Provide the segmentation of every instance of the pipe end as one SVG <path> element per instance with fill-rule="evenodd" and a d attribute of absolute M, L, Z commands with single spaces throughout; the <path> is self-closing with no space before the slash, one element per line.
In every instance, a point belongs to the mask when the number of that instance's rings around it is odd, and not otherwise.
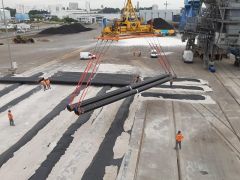
<path fill-rule="evenodd" d="M 72 105 L 68 104 L 67 107 L 66 107 L 69 112 L 72 112 L 73 110 L 73 109 Z"/>

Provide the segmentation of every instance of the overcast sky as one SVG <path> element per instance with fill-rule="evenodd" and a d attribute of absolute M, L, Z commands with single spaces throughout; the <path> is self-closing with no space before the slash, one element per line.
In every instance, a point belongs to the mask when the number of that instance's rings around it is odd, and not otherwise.
<path fill-rule="evenodd" d="M 22 1 L 14 0 L 4 0 L 5 7 L 6 6 L 15 7 L 17 3 L 18 4 L 21 4 L 35 6 L 41 6 L 53 4 L 61 4 L 65 6 L 67 6 L 69 2 L 78 2 L 80 8 L 85 8 L 85 4 L 86 0 L 41 0 L 20 0 Z M 104 7 L 115 7 L 122 8 L 125 0 L 88 0 L 91 4 L 91 8 L 98 8 L 102 5 L 104 5 Z M 159 7 L 159 9 L 163 9 L 165 8 L 164 4 L 166 1 L 166 0 L 136 0 L 132 0 L 135 6 L 136 5 L 138 1 L 140 2 L 140 7 L 148 7 L 152 5 L 153 4 L 157 4 Z M 184 0 L 167 0 L 168 2 L 169 3 L 168 8 L 169 9 L 178 9 L 182 7 L 183 7 Z"/>

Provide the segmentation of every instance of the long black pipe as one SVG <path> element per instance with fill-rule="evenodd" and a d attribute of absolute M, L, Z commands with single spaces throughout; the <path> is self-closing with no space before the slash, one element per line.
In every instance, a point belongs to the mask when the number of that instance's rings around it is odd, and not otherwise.
<path fill-rule="evenodd" d="M 122 88 L 118 89 L 115 90 L 105 94 L 101 96 L 94 97 L 84 101 L 81 103 L 80 107 L 83 107 L 93 103 L 95 103 L 104 99 L 106 99 L 117 95 L 128 91 L 134 89 L 138 88 L 145 85 L 159 80 L 165 78 L 169 76 L 168 74 L 162 74 L 164 75 L 155 76 L 157 77 L 150 78 L 141 82 L 129 85 Z M 74 103 L 76 104 L 67 105 L 67 109 L 70 111 L 73 111 L 75 107 L 78 107 L 78 103 Z"/>
<path fill-rule="evenodd" d="M 147 84 L 146 84 L 142 86 L 137 88 L 138 89 L 133 89 L 129 91 L 122 93 L 112 97 L 107 98 L 97 102 L 84 106 L 79 108 L 75 108 L 74 111 L 77 115 L 83 114 L 96 109 L 104 106 L 115 102 L 117 101 L 133 95 L 141 92 L 151 88 L 157 85 L 162 84 L 171 80 L 172 78 L 173 77 L 169 75 L 163 79 Z"/>

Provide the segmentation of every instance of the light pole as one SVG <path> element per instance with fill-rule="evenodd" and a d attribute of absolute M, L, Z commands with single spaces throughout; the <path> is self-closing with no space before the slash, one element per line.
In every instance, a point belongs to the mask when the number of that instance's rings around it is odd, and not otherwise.
<path fill-rule="evenodd" d="M 164 3 L 165 7 L 165 19 L 166 21 L 167 12 L 167 8 L 169 4 L 167 1 Z"/>
<path fill-rule="evenodd" d="M 7 41 L 8 49 L 9 57 L 10 65 L 10 69 L 9 69 L 13 74 L 14 72 L 14 70 L 12 58 L 10 45 L 9 38 L 10 38 L 9 35 L 8 30 L 6 17 L 5 13 L 5 9 L 3 0 L 2 1 L 2 5 L 4 20 L 5 28 L 7 35 Z"/>

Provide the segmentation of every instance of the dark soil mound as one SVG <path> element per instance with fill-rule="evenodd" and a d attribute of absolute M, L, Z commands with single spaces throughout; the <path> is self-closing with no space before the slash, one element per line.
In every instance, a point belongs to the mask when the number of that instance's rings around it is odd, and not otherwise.
<path fill-rule="evenodd" d="M 46 34 L 44 35 L 50 34 L 48 35 L 57 34 L 70 34 L 82 32 L 93 30 L 91 28 L 87 28 L 82 25 L 78 23 L 74 23 L 76 24 L 65 25 L 55 28 L 49 28 L 44 30 L 39 33 L 40 34 Z"/>
<path fill-rule="evenodd" d="M 155 18 L 153 21 L 154 30 L 155 29 L 162 29 L 167 30 L 174 29 L 173 25 L 170 24 L 163 19 L 161 18 Z M 146 23 L 151 24 L 151 20 L 150 20 Z"/>

